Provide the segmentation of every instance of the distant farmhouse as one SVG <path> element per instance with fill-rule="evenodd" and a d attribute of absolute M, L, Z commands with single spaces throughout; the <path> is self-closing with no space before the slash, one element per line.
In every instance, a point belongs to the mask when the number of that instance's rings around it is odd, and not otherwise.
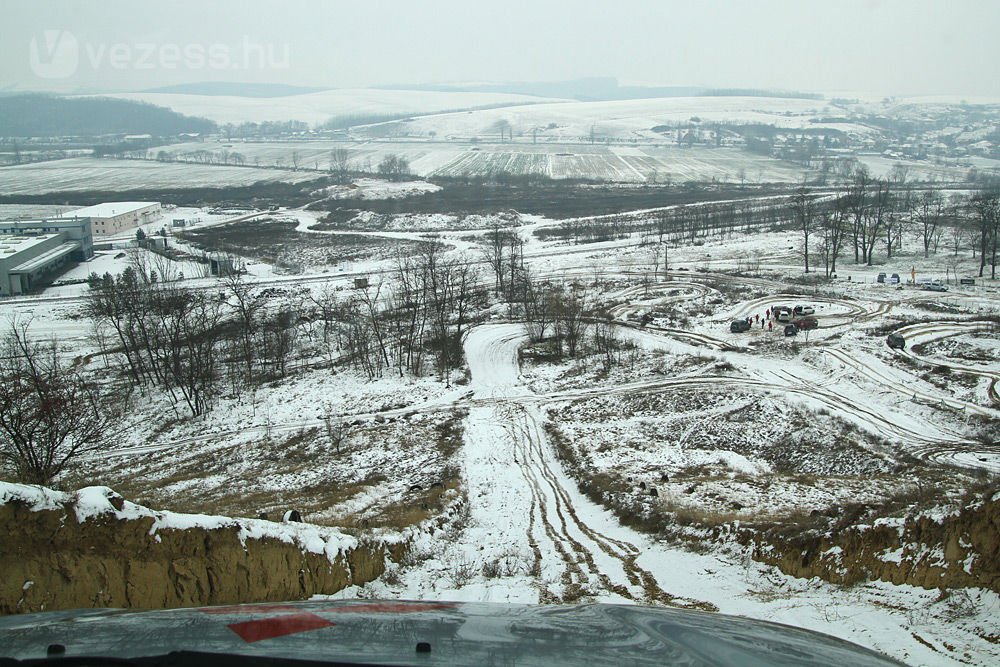
<path fill-rule="evenodd" d="M 88 260 L 94 256 L 91 222 L 90 218 L 76 217 L 18 221 L 0 221 L 0 296 L 11 296 L 25 293 L 46 284 L 72 263 Z"/>
<path fill-rule="evenodd" d="M 157 202 L 107 202 L 69 212 L 63 217 L 73 217 L 90 218 L 92 222 L 93 234 L 103 237 L 114 235 L 156 220 L 161 216 L 161 205 Z"/>

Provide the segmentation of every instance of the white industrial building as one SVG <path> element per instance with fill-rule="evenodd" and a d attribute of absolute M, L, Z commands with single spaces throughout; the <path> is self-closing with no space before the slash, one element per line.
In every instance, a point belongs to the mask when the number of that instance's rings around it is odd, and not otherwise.
<path fill-rule="evenodd" d="M 94 254 L 90 219 L 77 217 L 72 219 L 54 218 L 39 220 L 0 222 L 0 296 L 11 296 L 25 293 L 44 285 L 72 264 L 90 259 Z"/>
<path fill-rule="evenodd" d="M 89 218 L 92 223 L 93 235 L 106 237 L 114 235 L 159 219 L 162 215 L 160 202 L 107 202 L 69 212 L 62 217 L 72 217 Z"/>

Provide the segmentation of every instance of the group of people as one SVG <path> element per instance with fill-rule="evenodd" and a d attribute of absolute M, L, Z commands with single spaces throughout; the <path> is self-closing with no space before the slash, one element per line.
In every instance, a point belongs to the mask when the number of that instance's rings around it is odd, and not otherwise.
<path fill-rule="evenodd" d="M 746 317 L 745 320 L 751 327 L 759 323 L 762 330 L 764 329 L 766 325 L 768 331 L 773 331 L 773 322 L 771 318 L 771 309 L 767 309 L 763 318 L 759 313 Z"/>

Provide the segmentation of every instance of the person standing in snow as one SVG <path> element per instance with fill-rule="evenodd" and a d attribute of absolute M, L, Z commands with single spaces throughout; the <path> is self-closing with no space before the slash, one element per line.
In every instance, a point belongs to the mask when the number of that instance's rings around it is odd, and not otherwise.
<path fill-rule="evenodd" d="M 772 331 L 773 329 L 773 322 L 769 321 L 768 322 L 768 331 Z"/>
<path fill-rule="evenodd" d="M 765 313 L 765 315 L 766 319 L 770 319 L 771 310 L 768 308 Z"/>

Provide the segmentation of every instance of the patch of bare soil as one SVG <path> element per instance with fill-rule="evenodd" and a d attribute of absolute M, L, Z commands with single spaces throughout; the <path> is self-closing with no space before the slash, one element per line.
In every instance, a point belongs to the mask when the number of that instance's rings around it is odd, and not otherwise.
<path fill-rule="evenodd" d="M 391 257 L 398 251 L 408 252 L 415 242 L 356 234 L 313 234 L 296 231 L 298 222 L 263 219 L 191 230 L 178 235 L 184 241 L 210 253 L 230 254 L 293 268 L 333 266 L 346 262 L 353 262 Z"/>

